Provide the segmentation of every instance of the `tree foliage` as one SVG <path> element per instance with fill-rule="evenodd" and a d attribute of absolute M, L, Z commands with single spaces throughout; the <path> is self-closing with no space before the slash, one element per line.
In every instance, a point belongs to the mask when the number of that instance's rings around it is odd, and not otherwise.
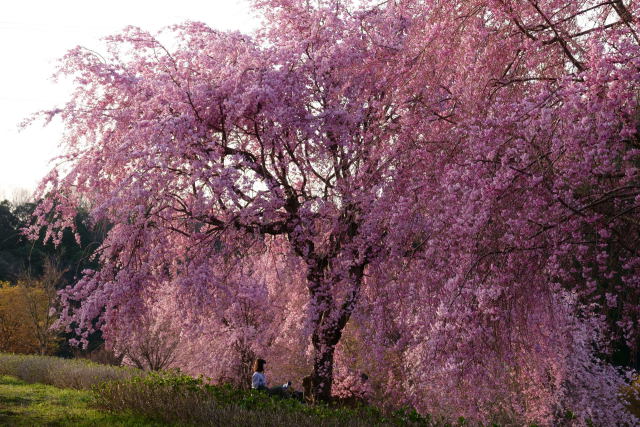
<path fill-rule="evenodd" d="M 555 423 L 571 410 L 582 423 L 634 422 L 616 397 L 626 378 L 606 361 L 611 334 L 626 354 L 616 356 L 621 363 L 638 366 L 639 354 L 640 257 L 637 252 L 639 191 L 638 95 L 640 76 L 639 4 L 618 1 L 499 0 L 350 2 L 346 1 L 256 0 L 267 21 L 256 36 L 219 32 L 197 22 L 175 26 L 156 36 L 135 27 L 106 39 L 108 56 L 77 48 L 65 55 L 60 72 L 75 78 L 76 90 L 67 104 L 44 115 L 61 117 L 66 124 L 64 168 L 55 169 L 42 183 L 33 234 L 46 225 L 46 238 L 60 243 L 65 228 L 74 226 L 75 205 L 89 199 L 91 220 L 114 223 L 100 249 L 100 266 L 62 294 L 67 307 L 63 321 L 88 334 L 97 327 L 113 342 L 135 337 L 135 327 L 144 314 L 161 306 L 185 334 L 209 338 L 206 345 L 221 349 L 231 339 L 267 351 L 279 341 L 258 339 L 281 330 L 293 352 L 310 357 L 314 395 L 327 400 L 332 390 L 334 361 L 345 330 L 366 347 L 365 362 L 376 369 L 379 389 L 394 384 L 385 397 L 426 412 L 447 411 L 510 423 Z M 159 41 L 171 36 L 171 48 Z M 166 310 L 177 300 L 180 310 Z"/>
<path fill-rule="evenodd" d="M 11 285 L 7 282 L 2 282 L 0 290 L 0 347 L 3 352 L 26 353 L 36 352 L 38 346 L 35 334 L 28 325 L 26 306 L 24 299 L 24 294 L 20 288 Z"/>
<path fill-rule="evenodd" d="M 60 339 L 58 331 L 52 327 L 56 319 L 55 310 L 57 299 L 55 284 L 60 279 L 62 272 L 49 263 L 46 268 L 46 273 L 39 280 L 25 279 L 21 280 L 17 285 L 12 285 L 7 282 L 0 282 L 0 351 L 6 352 L 30 354 L 38 353 L 42 355 L 53 354 L 57 350 Z"/>

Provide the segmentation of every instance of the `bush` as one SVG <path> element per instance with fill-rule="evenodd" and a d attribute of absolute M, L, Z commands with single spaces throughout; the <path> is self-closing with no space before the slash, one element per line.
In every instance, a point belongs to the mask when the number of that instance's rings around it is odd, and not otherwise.
<path fill-rule="evenodd" d="M 638 418 L 640 418 L 640 376 L 637 376 L 629 386 L 622 390 L 624 398 L 626 402 L 626 407 L 632 414 Z"/>
<path fill-rule="evenodd" d="M 0 375 L 8 375 L 17 377 L 28 383 L 41 383 L 48 384 L 63 388 L 89 389 L 94 385 L 108 381 L 129 378 L 139 373 L 137 369 L 102 365 L 85 360 L 75 359 L 64 359 L 46 356 L 6 354 L 0 354 Z"/>
<path fill-rule="evenodd" d="M 389 425 L 433 425 L 429 420 L 414 412 L 405 411 L 386 417 L 375 407 L 363 407 L 354 409 L 334 408 L 324 405 L 306 405 L 294 399 L 271 397 L 264 392 L 253 390 L 239 390 L 227 385 L 219 386 L 211 385 L 203 378 L 194 378 L 174 372 L 152 373 L 142 376 L 96 385 L 93 389 L 97 397 L 98 407 L 113 411 L 129 411 L 168 423 L 175 422 L 203 425 L 273 425 L 328 426 L 348 425 L 354 426 Z"/>

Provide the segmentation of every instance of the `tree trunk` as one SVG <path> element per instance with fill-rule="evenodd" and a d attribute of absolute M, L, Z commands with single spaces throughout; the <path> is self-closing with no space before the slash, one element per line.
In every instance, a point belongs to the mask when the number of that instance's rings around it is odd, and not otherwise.
<path fill-rule="evenodd" d="M 310 239 L 300 240 L 294 235 L 288 236 L 294 244 L 295 252 L 307 261 L 307 272 L 308 290 L 314 310 L 311 321 L 314 328 L 312 339 L 312 343 L 314 347 L 314 363 L 311 384 L 313 400 L 326 402 L 330 400 L 333 380 L 333 371 L 334 353 L 343 331 L 354 309 L 358 299 L 365 268 L 369 261 L 370 248 L 364 249 L 365 255 L 363 260 L 355 253 L 347 254 L 358 260 L 348 270 L 346 277 L 330 271 L 331 260 L 340 256 L 340 243 L 350 242 L 357 233 L 357 224 L 351 222 L 344 228 L 348 230 L 347 236 L 333 238 L 334 248 L 329 254 L 320 255 L 315 252 L 315 245 Z M 351 289 L 342 301 L 337 304 L 333 293 L 339 283 L 347 281 L 351 284 Z"/>
<path fill-rule="evenodd" d="M 331 392 L 333 380 L 333 366 L 335 345 L 322 344 L 316 348 L 314 343 L 314 368 L 312 376 L 312 391 L 315 401 L 321 401 L 328 402 L 331 397 Z"/>
<path fill-rule="evenodd" d="M 312 393 L 315 401 L 329 401 L 331 397 L 331 391 L 333 380 L 333 370 L 334 354 L 336 346 L 340 340 L 344 329 L 352 313 L 358 298 L 364 266 L 359 266 L 355 269 L 360 273 L 352 284 L 352 290 L 342 303 L 337 305 L 326 283 L 323 293 L 318 291 L 319 287 L 310 287 L 312 300 L 317 310 L 314 320 L 314 331 L 312 337 L 312 343 L 314 347 L 314 368 L 312 376 Z"/>

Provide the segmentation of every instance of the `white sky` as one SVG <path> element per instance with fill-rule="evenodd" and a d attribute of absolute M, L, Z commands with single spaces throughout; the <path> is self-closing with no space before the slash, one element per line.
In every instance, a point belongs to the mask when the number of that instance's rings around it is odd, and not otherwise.
<path fill-rule="evenodd" d="M 68 49 L 80 45 L 99 51 L 104 51 L 100 38 L 118 31 L 127 25 L 135 25 L 154 32 L 164 26 L 191 20 L 204 22 L 215 29 L 250 32 L 257 28 L 259 20 L 249 9 L 248 0 L 111 0 L 104 2 L 85 0 L 5 0 L 0 3 L 0 154 L 0 199 L 9 198 L 19 189 L 33 190 L 42 176 L 50 169 L 49 160 L 57 154 L 62 129 L 60 123 L 55 122 L 44 128 L 39 122 L 24 130 L 18 131 L 18 123 L 33 113 L 62 104 L 68 97 L 71 87 L 61 84 L 55 84 L 49 79 L 55 70 L 57 61 Z"/>

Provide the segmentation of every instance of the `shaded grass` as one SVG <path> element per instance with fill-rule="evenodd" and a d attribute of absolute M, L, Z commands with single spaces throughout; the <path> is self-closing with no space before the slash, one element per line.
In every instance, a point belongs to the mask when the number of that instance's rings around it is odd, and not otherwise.
<path fill-rule="evenodd" d="M 8 376 L 0 376 L 0 425 L 23 426 L 138 426 L 154 426 L 167 425 L 146 418 L 142 416 L 129 413 L 109 413 L 93 408 L 94 396 L 90 391 L 64 389 L 42 384 L 29 384 L 16 378 Z"/>

